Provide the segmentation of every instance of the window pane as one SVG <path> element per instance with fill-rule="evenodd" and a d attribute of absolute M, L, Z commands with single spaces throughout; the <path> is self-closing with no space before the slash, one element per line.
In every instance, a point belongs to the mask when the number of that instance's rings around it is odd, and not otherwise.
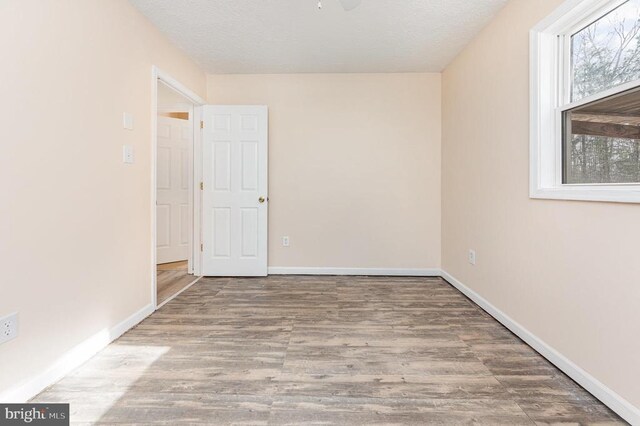
<path fill-rule="evenodd" d="M 616 9 L 572 36 L 571 40 L 572 50 L 572 92 L 571 97 L 573 101 L 636 79 L 640 79 L 640 0 L 629 0 Z"/>
<path fill-rule="evenodd" d="M 640 89 L 635 89 L 564 112 L 564 183 L 574 184 L 589 183 L 640 183 Z"/>

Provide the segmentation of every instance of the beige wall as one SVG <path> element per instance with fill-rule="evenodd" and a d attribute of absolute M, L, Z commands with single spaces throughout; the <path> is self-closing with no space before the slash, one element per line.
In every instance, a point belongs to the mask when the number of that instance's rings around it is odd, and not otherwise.
<path fill-rule="evenodd" d="M 264 104 L 269 106 L 269 266 L 286 267 L 440 268 L 440 74 L 304 74 L 299 75 L 209 75 L 208 80 L 208 102 L 215 104 Z M 291 247 L 282 248 L 281 237 L 285 235 L 290 237 Z"/>
<path fill-rule="evenodd" d="M 0 260 L 2 267 L 0 286 L 0 316 L 16 311 L 20 314 L 20 336 L 0 347 L 0 393 L 40 374 L 74 346 L 122 321 L 151 302 L 150 277 L 150 179 L 151 67 L 154 63 L 204 97 L 207 78 L 198 67 L 164 39 L 158 31 L 125 0 L 5 0 L 0 3 L 0 51 L 3 55 L 0 112 L 3 133 L 0 160 L 1 201 L 0 206 Z M 136 164 L 126 166 L 122 161 L 122 144 L 134 145 Z M 122 114 L 125 110 L 135 115 L 135 131 L 122 130 Z"/>
<path fill-rule="evenodd" d="M 528 199 L 528 30 L 561 0 L 513 0 L 444 72 L 441 120 L 440 74 L 421 74 L 209 76 L 208 101 L 223 104 L 267 104 L 270 109 L 270 266 L 440 268 L 441 190 L 442 198 L 443 268 L 630 402 L 639 407 L 640 300 L 639 205 L 532 200 Z M 203 96 L 206 84 L 204 73 L 170 44 L 124 0 L 12 0 L 0 2 L 0 49 L 6 59 L 0 84 L 2 128 L 0 235 L 2 270 L 0 315 L 16 311 L 20 313 L 20 337 L 0 347 L 0 377 L 0 393 L 42 372 L 72 347 L 119 322 L 150 303 L 150 176 L 151 64 L 157 65 Z M 135 146 L 136 164 L 121 163 L 122 144 Z M 135 114 L 135 131 L 121 128 L 123 110 Z M 468 248 L 476 249 L 479 261 L 473 268 L 465 261 Z M 289 249 L 279 245 L 283 234 L 292 237 Z M 440 140 L 441 122 L 443 127 L 442 186 Z"/>
<path fill-rule="evenodd" d="M 528 96 L 528 30 L 553 10 L 560 0 L 514 0 L 509 3 L 492 22 L 443 73 L 443 269 L 471 288 L 572 361 L 636 406 L 640 406 L 640 265 L 640 205 L 585 202 L 534 200 L 528 198 L 529 101 Z M 477 250 L 477 266 L 468 265 L 466 258 L 469 247 Z"/>

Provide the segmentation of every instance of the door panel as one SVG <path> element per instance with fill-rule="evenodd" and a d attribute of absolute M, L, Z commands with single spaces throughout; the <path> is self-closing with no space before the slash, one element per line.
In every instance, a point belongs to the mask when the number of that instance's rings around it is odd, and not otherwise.
<path fill-rule="evenodd" d="M 180 158 L 181 166 L 180 170 L 181 174 L 181 189 L 188 191 L 189 187 L 189 177 L 191 170 L 189 166 L 189 161 L 190 157 L 189 154 L 189 150 L 183 148 L 180 152 Z M 183 135 L 183 139 L 190 141 L 191 140 L 190 136 L 184 137 Z"/>
<path fill-rule="evenodd" d="M 192 137 L 192 121 L 168 117 L 158 116 L 157 180 L 157 263 L 163 263 L 179 261 L 188 259 L 191 227 L 191 210 L 189 206 L 189 178 L 190 174 L 189 159 L 189 153 Z"/>
<path fill-rule="evenodd" d="M 188 248 L 190 237 L 190 233 L 191 215 L 190 209 L 188 204 L 181 204 L 180 207 L 180 244 L 184 246 L 185 244 Z"/>
<path fill-rule="evenodd" d="M 213 257 L 228 259 L 231 255 L 231 208 L 213 208 L 213 226 L 211 236 L 213 239 Z"/>
<path fill-rule="evenodd" d="M 170 245 L 171 222 L 170 217 L 170 212 L 171 206 L 167 204 L 157 204 L 156 208 L 157 212 L 156 214 L 157 218 L 157 239 L 156 243 L 158 248 L 164 248 Z"/>
<path fill-rule="evenodd" d="M 258 164 L 258 144 L 255 142 L 249 142 L 243 141 L 241 144 L 241 153 L 242 157 L 241 166 L 242 170 L 241 189 L 244 191 L 256 191 L 258 188 L 258 173 L 259 169 Z"/>
<path fill-rule="evenodd" d="M 159 146 L 157 152 L 157 189 L 170 190 L 171 188 L 171 148 L 166 146 Z M 158 139 L 161 140 L 160 136 Z"/>
<path fill-rule="evenodd" d="M 257 208 L 241 208 L 241 249 L 240 256 L 244 258 L 255 258 L 258 254 L 258 221 L 259 213 Z"/>
<path fill-rule="evenodd" d="M 267 276 L 267 120 L 267 108 L 263 106 L 204 106 L 203 111 L 204 124 L 203 137 L 203 171 L 202 212 L 203 222 L 202 235 L 203 241 L 202 274 L 210 276 Z"/>
<path fill-rule="evenodd" d="M 213 165 L 214 187 L 214 191 L 231 191 L 230 183 L 231 181 L 231 142 L 226 141 L 224 142 L 214 142 L 213 159 L 214 167 Z"/>

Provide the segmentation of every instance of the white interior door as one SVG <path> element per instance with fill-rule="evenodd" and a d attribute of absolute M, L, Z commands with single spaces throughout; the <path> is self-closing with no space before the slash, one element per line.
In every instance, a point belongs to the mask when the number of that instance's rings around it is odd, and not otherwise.
<path fill-rule="evenodd" d="M 190 151 L 193 123 L 189 120 L 158 116 L 157 175 L 157 200 L 156 204 L 157 220 L 157 263 L 163 263 L 187 260 L 189 256 L 189 250 L 191 219 L 189 204 Z"/>
<path fill-rule="evenodd" d="M 202 142 L 203 163 L 202 216 L 202 274 L 208 276 L 267 276 L 267 181 L 268 119 L 266 106 L 204 106 L 203 111 L 204 128 Z"/>

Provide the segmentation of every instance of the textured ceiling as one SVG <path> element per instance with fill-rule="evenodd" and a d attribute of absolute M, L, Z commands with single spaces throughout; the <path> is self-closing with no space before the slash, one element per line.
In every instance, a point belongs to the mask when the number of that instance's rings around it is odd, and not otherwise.
<path fill-rule="evenodd" d="M 151 20 L 159 29 L 210 73 L 401 72 L 440 72 L 499 10 L 508 0 L 362 0 L 362 4 L 354 10 L 345 13 L 337 0 L 322 0 L 323 10 L 317 10 L 317 0 L 130 0 L 132 4 Z"/>

